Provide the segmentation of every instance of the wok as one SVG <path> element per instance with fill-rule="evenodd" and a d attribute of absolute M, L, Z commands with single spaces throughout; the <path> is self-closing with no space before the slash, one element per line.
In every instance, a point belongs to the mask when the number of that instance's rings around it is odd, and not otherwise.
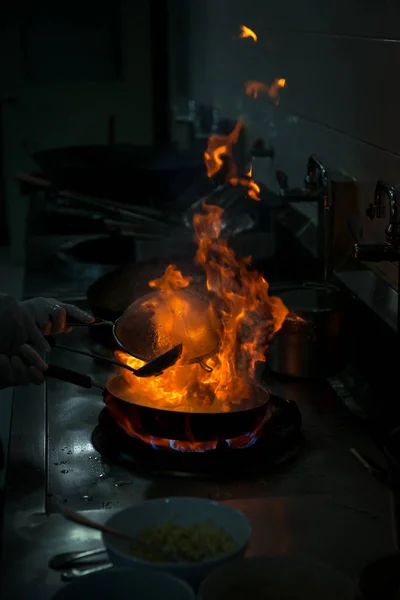
<path fill-rule="evenodd" d="M 182 359 L 184 363 L 200 362 L 206 370 L 210 370 L 204 362 L 217 351 L 219 342 L 218 336 L 214 329 L 210 318 L 208 293 L 204 284 L 204 278 L 200 276 L 186 288 L 175 291 L 173 303 L 161 290 L 150 290 L 148 283 L 151 274 L 158 276 L 162 275 L 167 263 L 154 270 L 148 269 L 145 277 L 144 286 L 140 285 L 140 291 L 144 291 L 143 286 L 149 291 L 132 302 L 133 286 L 137 289 L 136 266 L 134 265 L 127 271 L 121 270 L 94 284 L 98 289 L 102 303 L 106 302 L 121 309 L 125 307 L 122 316 L 118 316 L 112 329 L 115 343 L 113 347 L 118 347 L 143 361 L 148 362 L 179 345 L 183 345 Z M 105 311 L 99 316 L 95 306 L 90 302 L 91 308 L 97 323 L 111 323 L 103 316 L 116 316 L 121 311 Z M 100 300 L 98 295 L 94 294 L 96 301 Z M 194 268 L 190 265 L 189 272 Z"/>
<path fill-rule="evenodd" d="M 115 322 L 132 303 L 150 292 L 149 282 L 162 276 L 166 268 L 170 263 L 175 264 L 185 277 L 192 276 L 192 286 L 202 292 L 205 288 L 205 277 L 201 268 L 189 260 L 177 257 L 169 262 L 157 260 L 137 262 L 123 267 L 105 275 L 94 282 L 87 290 L 87 297 L 90 310 L 95 318 Z M 90 328 L 91 335 L 99 342 L 108 347 L 115 349 L 117 348 L 110 328 L 105 327 Z"/>
<path fill-rule="evenodd" d="M 204 362 L 218 351 L 219 339 L 210 317 L 208 296 L 188 287 L 184 289 L 175 290 L 172 302 L 161 290 L 149 293 L 132 303 L 115 323 L 113 330 L 115 339 L 122 349 L 148 363 L 158 357 L 178 346 L 182 346 L 182 361 L 186 364 L 199 362 L 205 370 L 211 370 Z"/>
<path fill-rule="evenodd" d="M 32 159 L 57 188 L 98 197 L 118 200 L 125 203 L 146 204 L 151 200 L 158 199 L 159 203 L 171 201 L 184 192 L 194 179 L 202 176 L 205 172 L 202 153 L 198 151 L 185 151 L 172 147 L 163 147 L 141 146 L 125 144 L 113 145 L 74 146 L 43 150 L 37 149 L 33 143 L 25 142 L 25 149 Z"/>
<path fill-rule="evenodd" d="M 231 412 L 192 412 L 167 410 L 135 403 L 135 396 L 129 385 L 123 377 L 118 375 L 113 378 L 105 385 L 94 382 L 90 377 L 76 371 L 57 366 L 50 365 L 46 372 L 46 377 L 61 380 L 88 389 L 96 387 L 102 391 L 105 404 L 112 402 L 119 404 L 124 415 L 134 426 L 136 433 L 146 435 L 151 435 L 159 438 L 183 441 L 208 441 L 232 439 L 256 430 L 262 424 L 269 419 L 268 403 L 269 395 L 267 391 L 254 383 L 248 383 L 250 393 L 249 398 L 244 400 L 242 408 Z"/>

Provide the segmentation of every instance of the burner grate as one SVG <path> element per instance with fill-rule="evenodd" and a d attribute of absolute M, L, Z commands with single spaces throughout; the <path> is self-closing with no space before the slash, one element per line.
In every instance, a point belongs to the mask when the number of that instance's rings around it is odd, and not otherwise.
<path fill-rule="evenodd" d="M 272 413 L 260 436 L 254 444 L 246 448 L 232 449 L 225 443 L 219 443 L 215 449 L 202 452 L 179 451 L 174 449 L 156 448 L 141 440 L 130 436 L 121 429 L 105 407 L 99 415 L 99 422 L 92 435 L 92 443 L 96 450 L 109 462 L 121 464 L 127 468 L 136 472 L 159 472 L 181 474 L 230 476 L 249 475 L 267 470 L 294 457 L 300 449 L 303 440 L 301 415 L 296 403 L 285 400 L 277 396 L 271 395 L 269 400 Z"/>

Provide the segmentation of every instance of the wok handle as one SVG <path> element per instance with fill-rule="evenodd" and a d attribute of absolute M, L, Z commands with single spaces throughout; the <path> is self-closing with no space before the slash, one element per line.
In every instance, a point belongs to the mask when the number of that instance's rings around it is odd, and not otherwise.
<path fill-rule="evenodd" d="M 109 321 L 99 318 L 95 318 L 94 322 L 88 323 L 83 323 L 70 317 L 68 317 L 66 324 L 67 327 L 90 327 L 98 325 L 108 325 L 113 326 L 113 323 Z"/>
<path fill-rule="evenodd" d="M 54 365 L 50 365 L 45 372 L 46 378 L 52 378 L 67 382 L 78 386 L 87 389 L 91 389 L 93 385 L 91 378 L 87 375 L 82 374 L 76 371 L 62 367 Z"/>

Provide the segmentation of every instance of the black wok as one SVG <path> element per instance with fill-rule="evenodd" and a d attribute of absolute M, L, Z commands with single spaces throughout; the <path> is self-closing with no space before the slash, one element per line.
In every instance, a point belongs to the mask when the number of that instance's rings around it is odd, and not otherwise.
<path fill-rule="evenodd" d="M 182 441 L 208 441 L 232 439 L 254 431 L 269 418 L 268 403 L 269 395 L 267 391 L 255 384 L 249 384 L 251 392 L 250 397 L 243 401 L 243 409 L 230 412 L 179 412 L 136 404 L 134 395 L 129 385 L 121 375 L 113 378 L 105 385 L 96 383 L 88 376 L 72 370 L 61 367 L 50 365 L 46 372 L 46 376 L 71 383 L 87 389 L 94 387 L 101 389 L 106 406 L 111 403 L 118 406 L 118 411 L 132 423 L 136 433 L 166 439 Z"/>
<path fill-rule="evenodd" d="M 192 276 L 192 285 L 201 290 L 205 289 L 205 278 L 203 270 L 190 260 L 177 257 L 168 261 L 153 260 L 134 263 L 121 268 L 107 274 L 94 282 L 87 291 L 87 297 L 90 310 L 95 318 L 107 321 L 116 321 L 124 312 L 132 302 L 150 292 L 149 282 L 162 276 L 168 264 L 175 264 L 185 277 Z M 102 327 L 95 327 L 90 329 L 90 333 L 97 342 L 113 349 L 117 348 L 110 328 Z"/>
<path fill-rule="evenodd" d="M 126 144 L 116 145 L 78 146 L 64 147 L 55 149 L 39 150 L 32 144 L 27 142 L 25 148 L 29 155 L 57 188 L 97 197 L 140 205 L 154 200 L 160 204 L 171 201 L 184 192 L 194 179 L 202 176 L 205 172 L 202 152 L 198 151 L 182 150 L 172 147 L 139 146 Z"/>

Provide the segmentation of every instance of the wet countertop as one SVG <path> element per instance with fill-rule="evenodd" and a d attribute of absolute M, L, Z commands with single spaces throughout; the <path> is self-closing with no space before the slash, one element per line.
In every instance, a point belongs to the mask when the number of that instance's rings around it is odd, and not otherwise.
<path fill-rule="evenodd" d="M 302 414 L 305 438 L 304 446 L 295 459 L 251 478 L 241 475 L 228 479 L 218 476 L 211 478 L 178 477 L 166 474 L 136 473 L 104 460 L 92 446 L 91 435 L 104 404 L 100 390 L 82 390 L 68 383 L 50 381 L 44 386 L 15 390 L 4 520 L 2 576 L 5 598 L 39 598 L 46 600 L 61 584 L 60 575 L 47 569 L 48 559 L 57 553 L 95 547 L 99 542 L 99 534 L 65 521 L 59 510 L 65 505 L 103 522 L 116 510 L 148 498 L 182 495 L 206 497 L 232 504 L 246 513 L 252 522 L 254 531 L 249 554 L 279 554 L 296 553 L 325 560 L 354 576 L 370 561 L 396 551 L 390 492 L 367 472 L 348 451 L 352 447 L 371 456 L 379 463 L 383 459 L 367 434 L 364 424 L 349 413 L 326 382 L 313 383 L 278 380 L 268 377 L 267 383 L 273 392 L 297 403 Z M 55 349 L 51 357 L 52 363 L 78 369 L 100 383 L 106 383 L 110 371 L 98 362 Z M 76 331 L 64 337 L 63 342 L 74 346 L 93 350 L 93 344 L 85 331 Z"/>

